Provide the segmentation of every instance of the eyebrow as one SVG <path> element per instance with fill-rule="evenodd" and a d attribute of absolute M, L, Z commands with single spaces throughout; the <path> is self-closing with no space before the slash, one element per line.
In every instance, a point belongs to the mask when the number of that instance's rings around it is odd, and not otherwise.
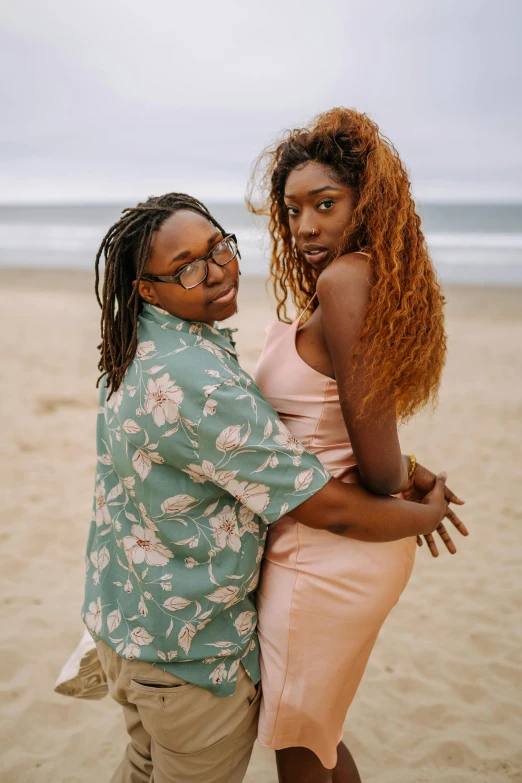
<path fill-rule="evenodd" d="M 309 191 L 307 195 L 312 196 L 327 190 L 331 190 L 341 192 L 341 189 L 334 186 L 327 185 L 320 188 Z M 290 199 L 294 199 L 297 197 L 292 194 L 285 194 L 283 198 Z"/>
<path fill-rule="evenodd" d="M 191 250 L 185 250 L 179 254 L 169 262 L 169 265 L 183 260 L 191 256 Z M 214 233 L 211 237 L 208 238 L 207 243 L 210 248 L 222 233 L 219 231 Z"/>

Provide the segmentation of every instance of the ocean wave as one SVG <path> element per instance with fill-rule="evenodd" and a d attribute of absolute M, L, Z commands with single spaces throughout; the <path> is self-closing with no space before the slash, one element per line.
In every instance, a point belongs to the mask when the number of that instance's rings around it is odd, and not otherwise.
<path fill-rule="evenodd" d="M 32 250 L 39 248 L 43 250 L 54 250 L 73 251 L 96 248 L 107 231 L 106 227 L 91 225 L 78 225 L 30 223 L 19 223 L 15 224 L 0 224 L 0 249 L 13 250 L 27 249 Z"/>
<path fill-rule="evenodd" d="M 95 221 L 84 222 L 69 220 L 61 223 L 57 220 L 46 221 L 36 220 L 0 221 L 0 266 L 28 268 L 35 267 L 92 268 L 97 249 L 107 229 L 107 224 Z M 443 280 L 465 282 L 496 282 L 520 284 L 522 280 L 522 233 L 466 232 L 428 232 L 426 237 L 433 261 Z M 267 275 L 270 246 L 268 235 L 260 226 L 237 225 L 236 233 L 242 255 L 242 268 L 245 275 Z"/>
<path fill-rule="evenodd" d="M 98 246 L 106 231 L 106 226 L 87 224 L 63 224 L 23 223 L 9 224 L 0 224 L 0 248 L 11 249 L 32 249 L 38 247 L 49 249 L 79 250 Z M 439 248 L 491 248 L 522 249 L 522 233 L 436 232 L 425 235 L 429 246 Z M 259 248 L 263 250 L 268 247 L 268 236 L 255 228 L 241 228 L 236 231 L 240 245 Z"/>
<path fill-rule="evenodd" d="M 477 232 L 459 233 L 439 233 L 430 233 L 425 236 L 429 246 L 435 247 L 456 248 L 491 248 L 522 249 L 522 233 L 481 233 Z"/>

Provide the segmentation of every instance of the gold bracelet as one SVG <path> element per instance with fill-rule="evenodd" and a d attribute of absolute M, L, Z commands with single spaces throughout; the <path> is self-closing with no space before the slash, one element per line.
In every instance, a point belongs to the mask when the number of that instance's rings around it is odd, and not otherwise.
<path fill-rule="evenodd" d="M 408 455 L 410 462 L 410 469 L 408 473 L 408 480 L 411 479 L 415 471 L 417 463 L 416 458 L 413 454 L 409 454 L 411 455 Z"/>

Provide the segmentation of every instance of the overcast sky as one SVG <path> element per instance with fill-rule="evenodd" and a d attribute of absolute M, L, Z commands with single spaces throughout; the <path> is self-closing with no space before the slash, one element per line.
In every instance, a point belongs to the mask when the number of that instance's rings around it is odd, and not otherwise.
<path fill-rule="evenodd" d="M 399 150 L 412 175 L 416 196 L 426 199 L 522 200 L 522 131 L 521 78 L 522 3 L 518 0 L 267 0 L 40 0 L 12 0 L 0 9 L 0 102 L 3 117 L 0 129 L 0 202 L 128 200 L 170 190 L 186 190 L 202 198 L 241 198 L 254 156 L 284 129 L 305 124 L 314 114 L 338 104 L 368 112 Z"/>

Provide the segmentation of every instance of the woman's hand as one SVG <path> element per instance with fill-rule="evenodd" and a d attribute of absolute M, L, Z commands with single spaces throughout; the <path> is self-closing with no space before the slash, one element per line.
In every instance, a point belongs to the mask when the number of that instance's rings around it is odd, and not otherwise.
<path fill-rule="evenodd" d="M 435 482 L 431 490 L 424 497 L 420 502 L 423 505 L 428 506 L 433 513 L 430 533 L 423 533 L 424 537 L 430 535 L 432 531 L 438 529 L 447 513 L 448 509 L 448 502 L 445 496 L 447 473 L 443 471 L 435 477 Z"/>
<path fill-rule="evenodd" d="M 421 503 L 434 487 L 436 480 L 436 475 L 417 462 L 413 475 L 402 492 L 404 499 Z M 448 550 L 452 554 L 456 553 L 456 548 L 443 523 L 438 524 L 437 530 Z M 469 534 L 465 526 L 453 511 L 448 508 L 446 516 L 464 537 Z M 447 485 L 444 494 L 447 502 L 462 506 L 465 501 L 459 499 Z M 438 557 L 439 553 L 432 534 L 423 536 L 433 557 Z M 417 545 L 422 546 L 422 537 L 417 536 Z"/>

